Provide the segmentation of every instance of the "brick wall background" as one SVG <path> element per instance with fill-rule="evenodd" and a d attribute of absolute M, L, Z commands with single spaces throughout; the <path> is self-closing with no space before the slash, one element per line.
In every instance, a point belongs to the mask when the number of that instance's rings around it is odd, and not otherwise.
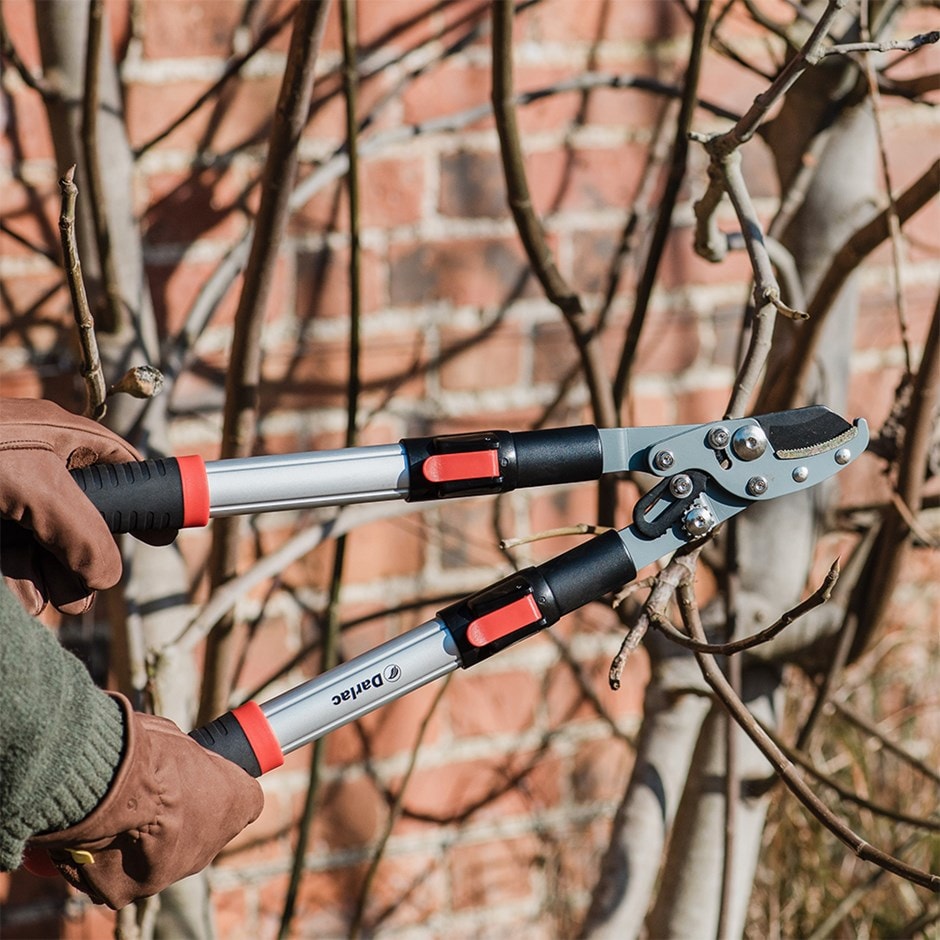
<path fill-rule="evenodd" d="M 567 936 L 582 915 L 629 767 L 646 674 L 642 657 L 633 662 L 620 693 L 609 692 L 605 675 L 623 634 L 611 612 L 596 604 L 558 626 L 551 637 L 535 638 L 447 684 L 428 687 L 329 737 L 325 790 L 313 830 L 296 922 L 297 936 L 342 936 L 424 721 L 423 747 L 369 895 L 365 919 L 385 936 Z M 361 0 L 358 9 L 360 41 L 376 74 L 362 83 L 363 109 L 385 102 L 364 138 L 362 166 L 362 444 L 385 443 L 404 436 L 492 427 L 523 429 L 545 418 L 557 425 L 590 421 L 583 386 L 576 384 L 556 403 L 558 388 L 577 361 L 565 326 L 530 274 L 506 206 L 496 136 L 488 116 L 395 139 L 396 129 L 452 117 L 487 103 L 490 84 L 486 4 L 469 0 L 438 6 L 427 0 Z M 284 62 L 289 28 L 282 31 L 221 94 L 139 157 L 135 181 L 150 286 L 165 336 L 179 330 L 202 285 L 246 227 Z M 517 493 L 413 512 L 356 529 L 350 537 L 343 594 L 343 654 L 350 657 L 432 616 L 435 600 L 469 592 L 505 574 L 511 564 L 496 545 L 499 538 L 594 519 L 595 489 L 587 485 Z M 547 96 L 521 109 L 530 186 L 561 270 L 592 310 L 600 307 L 628 209 L 637 197 L 663 101 L 645 91 L 603 89 Z M 347 197 L 339 177 L 317 191 L 292 218 L 266 320 L 259 453 L 340 447 L 345 423 L 349 305 Z M 47 396 L 80 408 L 67 293 L 57 258 L 58 174 L 40 99 L 8 68 L 3 79 L 2 210 L 7 226 L 50 257 L 0 232 L 3 395 Z M 748 291 L 748 264 L 741 252 L 715 267 L 693 256 L 690 201 L 703 188 L 703 156 L 696 147 L 652 306 L 625 422 L 646 424 L 712 421 L 726 405 L 740 314 Z M 139 5 L 108 3 L 112 41 L 120 61 L 131 144 L 139 148 L 170 123 L 218 77 L 231 54 L 291 4 L 226 0 L 147 0 Z M 590 71 L 675 79 L 682 71 L 691 26 L 680 5 L 652 0 L 545 0 L 528 8 L 516 22 L 516 88 L 526 92 Z M 280 915 L 310 755 L 302 749 L 266 779 L 263 817 L 234 843 L 212 875 L 221 937 L 272 937 Z M 334 548 L 329 543 L 310 553 L 240 604 L 238 614 L 257 625 L 245 654 L 238 692 L 266 697 L 319 671 L 315 651 L 280 676 L 279 669 L 315 640 Z M 880 427 L 903 368 L 886 247 L 866 262 L 849 411 Z M 198 341 L 195 361 L 172 391 L 175 450 L 215 457 L 238 280 Z M 304 177 L 334 152 L 344 138 L 337 10 L 333 8 L 302 154 Z M 919 352 L 935 299 L 940 214 L 936 201 L 907 227 L 904 285 L 912 344 Z M 892 179 L 898 191 L 917 177 L 936 151 L 937 112 L 885 100 Z M 937 608 L 935 553 L 908 570 L 892 621 L 927 631 Z M 702 98 L 741 113 L 765 82 L 715 54 L 705 61 Z M 287 513 L 258 517 L 245 546 L 244 564 L 283 543 L 306 519 Z M 777 193 L 770 157 L 758 140 L 744 150 L 747 180 L 764 217 L 774 211 Z M 604 343 L 613 370 L 634 297 L 635 273 L 628 267 L 612 295 Z M 16 48 L 31 68 L 40 66 L 31 1 L 5 0 L 3 13 Z M 739 53 L 759 61 L 766 56 L 765 35 L 736 5 L 729 17 Z M 873 459 L 848 476 L 844 499 L 877 500 L 887 490 Z M 100 936 L 108 916 L 74 902 L 64 928 L 73 937 Z M 556 554 L 572 543 L 554 540 L 516 548 L 511 558 L 521 566 Z M 181 540 L 197 571 L 208 544 L 204 533 L 184 533 Z M 441 63 L 439 52 L 476 25 L 480 34 Z M 898 36 L 928 27 L 927 13 L 909 13 Z M 722 127 L 720 119 L 699 111 L 698 130 Z"/>

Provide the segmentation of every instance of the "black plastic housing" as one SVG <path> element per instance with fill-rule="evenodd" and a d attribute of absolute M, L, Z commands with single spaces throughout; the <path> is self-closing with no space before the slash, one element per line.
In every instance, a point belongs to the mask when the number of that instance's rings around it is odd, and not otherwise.
<path fill-rule="evenodd" d="M 592 424 L 574 427 L 523 432 L 496 430 L 430 437 L 404 439 L 400 442 L 408 458 L 409 482 L 408 501 L 422 501 L 459 496 L 507 492 L 517 488 L 595 480 L 602 476 L 603 458 L 599 433 Z M 442 481 L 427 480 L 422 465 L 430 456 L 480 452 L 497 450 L 498 476 Z"/>
<path fill-rule="evenodd" d="M 462 667 L 466 668 L 555 623 L 563 616 L 618 589 L 636 577 L 636 566 L 617 531 L 610 531 L 541 565 L 524 569 L 438 612 L 437 616 L 446 624 L 457 645 Z M 468 627 L 479 618 L 513 603 L 530 593 L 542 616 L 540 620 L 525 625 L 483 646 L 476 646 L 468 640 Z"/>

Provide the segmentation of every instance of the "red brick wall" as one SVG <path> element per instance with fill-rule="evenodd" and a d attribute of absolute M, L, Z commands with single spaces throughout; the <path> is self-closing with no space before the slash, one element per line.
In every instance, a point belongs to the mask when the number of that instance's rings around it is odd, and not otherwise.
<path fill-rule="evenodd" d="M 413 936 L 564 936 L 582 913 L 632 757 L 626 738 L 638 724 L 646 666 L 637 658 L 617 695 L 607 689 L 606 672 L 622 637 L 611 613 L 596 605 L 555 629 L 574 657 L 571 665 L 551 638 L 537 638 L 451 681 L 435 710 L 366 908 L 366 922 Z M 408 435 L 496 426 L 524 429 L 539 418 L 576 360 L 567 329 L 530 275 L 507 208 L 492 120 L 485 117 L 451 132 L 420 134 L 365 153 L 362 164 L 362 443 L 381 443 Z M 286 29 L 225 93 L 140 157 L 136 182 L 151 290 L 164 334 L 178 330 L 200 287 L 246 225 L 241 196 L 258 176 L 288 41 Z M 580 486 L 441 507 L 363 527 L 350 535 L 344 603 L 344 655 L 351 656 L 432 616 L 433 606 L 382 618 L 387 607 L 476 589 L 509 570 L 492 519 L 506 535 L 593 520 L 594 488 Z M 598 306 L 625 217 L 639 185 L 660 102 L 645 92 L 609 89 L 547 97 L 521 111 L 532 194 L 560 269 L 593 309 Z M 260 452 L 340 446 L 345 418 L 348 231 L 347 196 L 338 180 L 317 193 L 292 218 L 265 324 Z M 690 197 L 702 189 L 704 159 L 693 147 L 693 181 L 685 188 L 644 336 L 628 421 L 647 424 L 712 420 L 726 405 L 737 326 L 749 279 L 742 253 L 715 267 L 694 256 L 688 224 Z M 419 729 L 440 690 L 432 686 L 330 736 L 325 791 L 313 831 L 296 920 L 297 936 L 341 936 Z M 690 25 L 679 4 L 641 0 L 544 0 L 518 18 L 516 88 L 523 92 L 590 70 L 673 78 L 681 71 Z M 143 21 L 132 25 L 128 3 L 108 2 L 113 42 L 122 62 L 130 142 L 138 147 L 171 122 L 216 77 L 232 51 L 244 5 L 233 0 L 149 0 L 139 6 Z M 67 293 L 56 264 L 0 233 L 3 394 L 47 396 L 77 406 Z M 281 911 L 309 754 L 303 749 L 265 781 L 266 807 L 261 819 L 237 840 L 213 874 L 221 937 L 272 937 Z M 2 183 L 3 215 L 11 229 L 56 255 L 57 167 L 39 99 L 8 69 Z M 287 568 L 277 591 L 253 594 L 240 609 L 247 618 L 266 614 L 248 649 L 239 689 L 250 693 L 314 636 L 309 607 L 321 605 L 334 549 L 325 545 Z M 441 29 L 447 43 L 487 16 L 483 2 L 454 2 L 428 16 L 431 0 L 371 0 L 359 4 L 360 41 L 388 58 L 412 55 L 362 84 L 363 109 L 396 90 L 398 78 Z M 887 412 L 901 368 L 888 251 L 881 250 L 865 264 L 863 309 L 855 348 L 850 411 L 878 425 Z M 365 138 L 484 104 L 489 94 L 488 37 L 482 37 L 402 86 Z M 217 454 L 221 387 L 239 284 L 233 286 L 200 343 L 197 362 L 173 390 L 177 451 Z M 337 9 L 333 5 L 313 114 L 303 139 L 304 175 L 344 139 Z M 905 277 L 910 335 L 918 352 L 934 300 L 940 214 L 936 202 L 909 225 Z M 899 190 L 921 173 L 936 149 L 936 117 L 928 110 L 886 101 L 892 179 Z M 741 112 L 764 84 L 741 67 L 712 55 L 704 68 L 702 97 Z M 5 0 L 4 13 L 14 44 L 30 68 L 39 64 L 31 1 Z M 747 148 L 745 167 L 761 212 L 772 212 L 777 194 L 769 158 L 757 140 Z M 628 271 L 614 296 L 604 348 L 613 370 L 636 281 Z M 284 542 L 301 521 L 285 513 L 259 518 L 245 561 Z M 575 389 L 550 419 L 555 425 L 589 420 L 584 390 Z M 734 34 L 747 57 L 764 57 L 763 35 L 740 16 Z M 570 543 L 551 541 L 513 552 L 520 564 L 557 554 Z M 871 499 L 885 491 L 872 464 L 852 477 Z M 262 0 L 253 12 L 256 27 L 290 6 Z M 72 925 L 72 936 L 93 936 L 100 912 Z M 274 688 L 317 673 L 315 655 Z M 205 537 L 186 534 L 183 547 L 196 559 L 205 551 Z M 197 148 L 211 155 L 236 154 L 191 168 Z M 911 15 L 898 35 L 916 32 L 926 22 Z M 697 128 L 719 127 L 717 119 L 699 113 Z M 917 590 L 937 592 L 922 571 Z"/>

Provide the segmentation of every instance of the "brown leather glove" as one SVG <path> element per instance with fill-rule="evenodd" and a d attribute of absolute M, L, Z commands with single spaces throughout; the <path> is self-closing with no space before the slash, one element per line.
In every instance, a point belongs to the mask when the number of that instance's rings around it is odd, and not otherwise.
<path fill-rule="evenodd" d="M 97 509 L 88 501 L 67 471 L 99 462 L 123 462 L 142 459 L 138 452 L 117 435 L 93 421 L 72 414 L 50 402 L 24 399 L 0 399 L 0 515 L 3 519 L 0 535 L 0 567 L 10 588 L 30 614 L 37 615 L 50 603 L 64 613 L 81 613 L 92 606 L 95 590 L 113 586 L 121 578 L 121 559 L 117 544 Z M 176 535 L 175 531 L 147 535 L 153 544 L 166 544 Z"/>
<path fill-rule="evenodd" d="M 86 819 L 67 829 L 38 836 L 29 841 L 30 850 L 46 850 L 65 880 L 98 902 L 117 910 L 136 900 L 156 894 L 174 882 L 204 869 L 227 843 L 260 814 L 264 799 L 259 783 L 237 765 L 203 748 L 166 718 L 133 712 L 124 696 L 113 695 L 125 712 L 125 747 L 120 766 L 104 799 Z"/>

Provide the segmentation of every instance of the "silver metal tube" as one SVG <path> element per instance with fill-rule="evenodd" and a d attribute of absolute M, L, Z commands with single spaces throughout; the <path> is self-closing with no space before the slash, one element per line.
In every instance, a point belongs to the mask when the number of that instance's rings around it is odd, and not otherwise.
<path fill-rule="evenodd" d="M 351 448 L 337 450 L 223 460 L 206 463 L 206 472 L 209 490 L 211 518 L 245 513 L 307 508 L 324 505 L 333 506 L 402 498 L 408 493 L 408 465 L 403 447 L 399 444 Z"/>
<path fill-rule="evenodd" d="M 450 632 L 442 622 L 436 618 L 260 705 L 261 708 L 284 753 L 288 753 L 459 667 L 459 655 Z"/>

